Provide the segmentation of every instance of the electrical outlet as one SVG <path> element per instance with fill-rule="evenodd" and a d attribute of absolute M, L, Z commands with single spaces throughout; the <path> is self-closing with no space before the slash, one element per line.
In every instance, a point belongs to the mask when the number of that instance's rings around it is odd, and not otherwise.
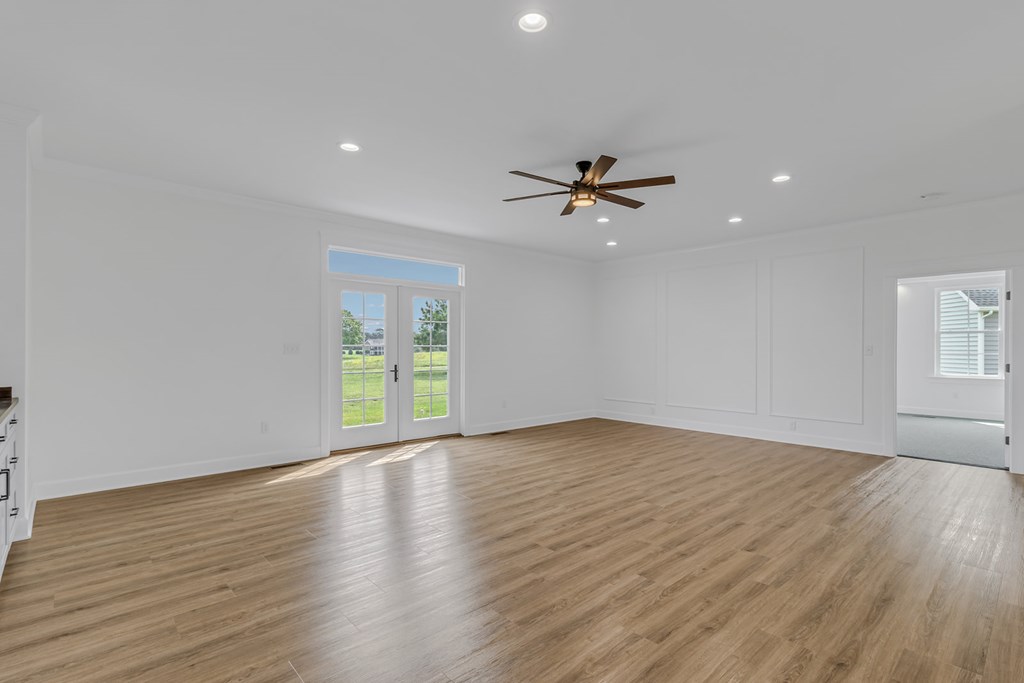
<path fill-rule="evenodd" d="M 262 421 L 260 425 L 260 427 L 261 433 L 265 434 L 269 433 L 270 427 L 270 426 L 268 421 Z"/>
<path fill-rule="evenodd" d="M 797 430 L 797 423 L 794 419 L 794 421 L 790 421 L 789 426 L 789 430 L 793 431 Z"/>
<path fill-rule="evenodd" d="M 507 403 L 508 403 L 506 399 L 503 399 L 501 402 L 501 407 L 502 409 L 506 409 L 508 407 Z"/>
<path fill-rule="evenodd" d="M 283 343 L 283 351 L 284 355 L 298 355 L 300 351 L 300 344 L 296 342 L 289 343 Z"/>
<path fill-rule="evenodd" d="M 869 344 L 864 347 L 864 355 L 867 356 L 873 356 L 874 354 L 874 346 Z"/>

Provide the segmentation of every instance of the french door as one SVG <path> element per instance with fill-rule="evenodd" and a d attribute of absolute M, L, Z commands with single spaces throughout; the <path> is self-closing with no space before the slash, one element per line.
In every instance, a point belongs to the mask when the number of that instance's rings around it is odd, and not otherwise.
<path fill-rule="evenodd" d="M 331 450 L 339 450 L 459 432 L 460 292 L 426 287 L 389 285 L 343 280 L 330 280 L 330 357 Z"/>

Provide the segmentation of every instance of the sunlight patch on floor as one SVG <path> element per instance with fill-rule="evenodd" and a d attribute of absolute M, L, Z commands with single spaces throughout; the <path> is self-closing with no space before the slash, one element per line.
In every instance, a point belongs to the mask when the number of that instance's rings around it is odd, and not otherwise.
<path fill-rule="evenodd" d="M 273 484 L 282 482 L 298 480 L 322 475 L 358 458 L 368 454 L 369 450 L 334 456 L 330 456 L 322 459 L 298 469 L 291 471 L 284 475 L 266 483 Z"/>
<path fill-rule="evenodd" d="M 439 441 L 429 441 L 425 442 L 415 443 L 400 447 L 394 451 L 368 464 L 367 467 L 377 466 L 397 462 L 408 460 L 436 445 Z"/>

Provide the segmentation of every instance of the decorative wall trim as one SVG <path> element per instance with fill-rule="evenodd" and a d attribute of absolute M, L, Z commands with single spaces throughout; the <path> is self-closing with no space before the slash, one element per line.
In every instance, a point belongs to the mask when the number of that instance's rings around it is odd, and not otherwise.
<path fill-rule="evenodd" d="M 742 259 L 736 261 L 671 269 L 664 272 L 664 300 L 662 306 L 664 325 L 659 332 L 659 337 L 664 346 L 663 354 L 659 356 L 659 362 L 665 369 L 661 394 L 664 405 L 670 407 L 742 414 L 758 414 L 758 399 L 761 382 L 760 372 L 761 368 L 760 340 L 762 323 L 759 311 L 763 294 L 759 285 L 762 267 L 757 259 Z M 721 281 L 723 269 L 750 268 L 752 277 L 753 317 L 752 331 L 753 335 L 752 391 L 753 397 L 752 408 L 727 408 L 708 404 L 700 405 L 694 402 L 674 401 L 669 398 L 672 393 L 672 358 L 668 355 L 670 326 L 673 304 L 669 297 L 674 278 L 701 273 L 708 286 Z M 726 317 L 732 319 L 741 318 L 737 314 L 737 302 L 735 298 L 727 298 L 724 308 L 730 313 Z"/>
<path fill-rule="evenodd" d="M 625 403 L 643 405 L 648 405 L 652 406 L 657 405 L 655 401 L 635 399 L 619 398 L 604 396 L 601 400 L 619 403 Z"/>
<path fill-rule="evenodd" d="M 38 118 L 39 114 L 36 110 L 6 103 L 0 101 L 0 121 L 8 124 L 26 127 Z"/>
<path fill-rule="evenodd" d="M 313 459 L 322 457 L 320 446 L 315 446 L 291 450 L 264 453 L 131 471 L 97 476 L 35 483 L 33 500 L 45 500 L 89 493 L 165 482 Z"/>
<path fill-rule="evenodd" d="M 865 393 L 864 384 L 866 375 L 864 361 L 865 296 L 867 282 L 865 250 L 863 246 L 855 246 L 793 253 L 773 257 L 769 262 L 769 337 L 769 395 L 768 416 L 842 424 L 864 425 L 864 415 Z M 775 296 L 778 294 L 776 276 L 779 272 L 779 264 L 784 261 L 843 254 L 856 254 L 859 262 L 859 282 L 857 286 L 860 295 L 859 326 L 860 335 L 857 354 L 857 365 L 860 377 L 859 387 L 860 397 L 858 418 L 807 414 L 793 414 L 799 411 L 787 411 L 776 407 L 778 400 L 774 391 L 780 385 L 776 381 L 777 369 L 775 365 L 778 351 L 776 333 L 779 329 L 778 325 Z"/>

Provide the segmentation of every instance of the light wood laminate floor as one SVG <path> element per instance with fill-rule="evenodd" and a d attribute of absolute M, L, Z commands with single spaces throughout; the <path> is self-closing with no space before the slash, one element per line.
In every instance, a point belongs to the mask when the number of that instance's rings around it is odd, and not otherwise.
<path fill-rule="evenodd" d="M 354 681 L 814 681 L 1024 681 L 1024 478 L 998 471 L 916 460 L 891 459 L 646 426 L 588 420 L 483 437 L 444 440 L 352 453 L 289 468 L 263 469 L 39 503 L 33 539 L 15 546 L 0 588 L 0 681 Z"/>

